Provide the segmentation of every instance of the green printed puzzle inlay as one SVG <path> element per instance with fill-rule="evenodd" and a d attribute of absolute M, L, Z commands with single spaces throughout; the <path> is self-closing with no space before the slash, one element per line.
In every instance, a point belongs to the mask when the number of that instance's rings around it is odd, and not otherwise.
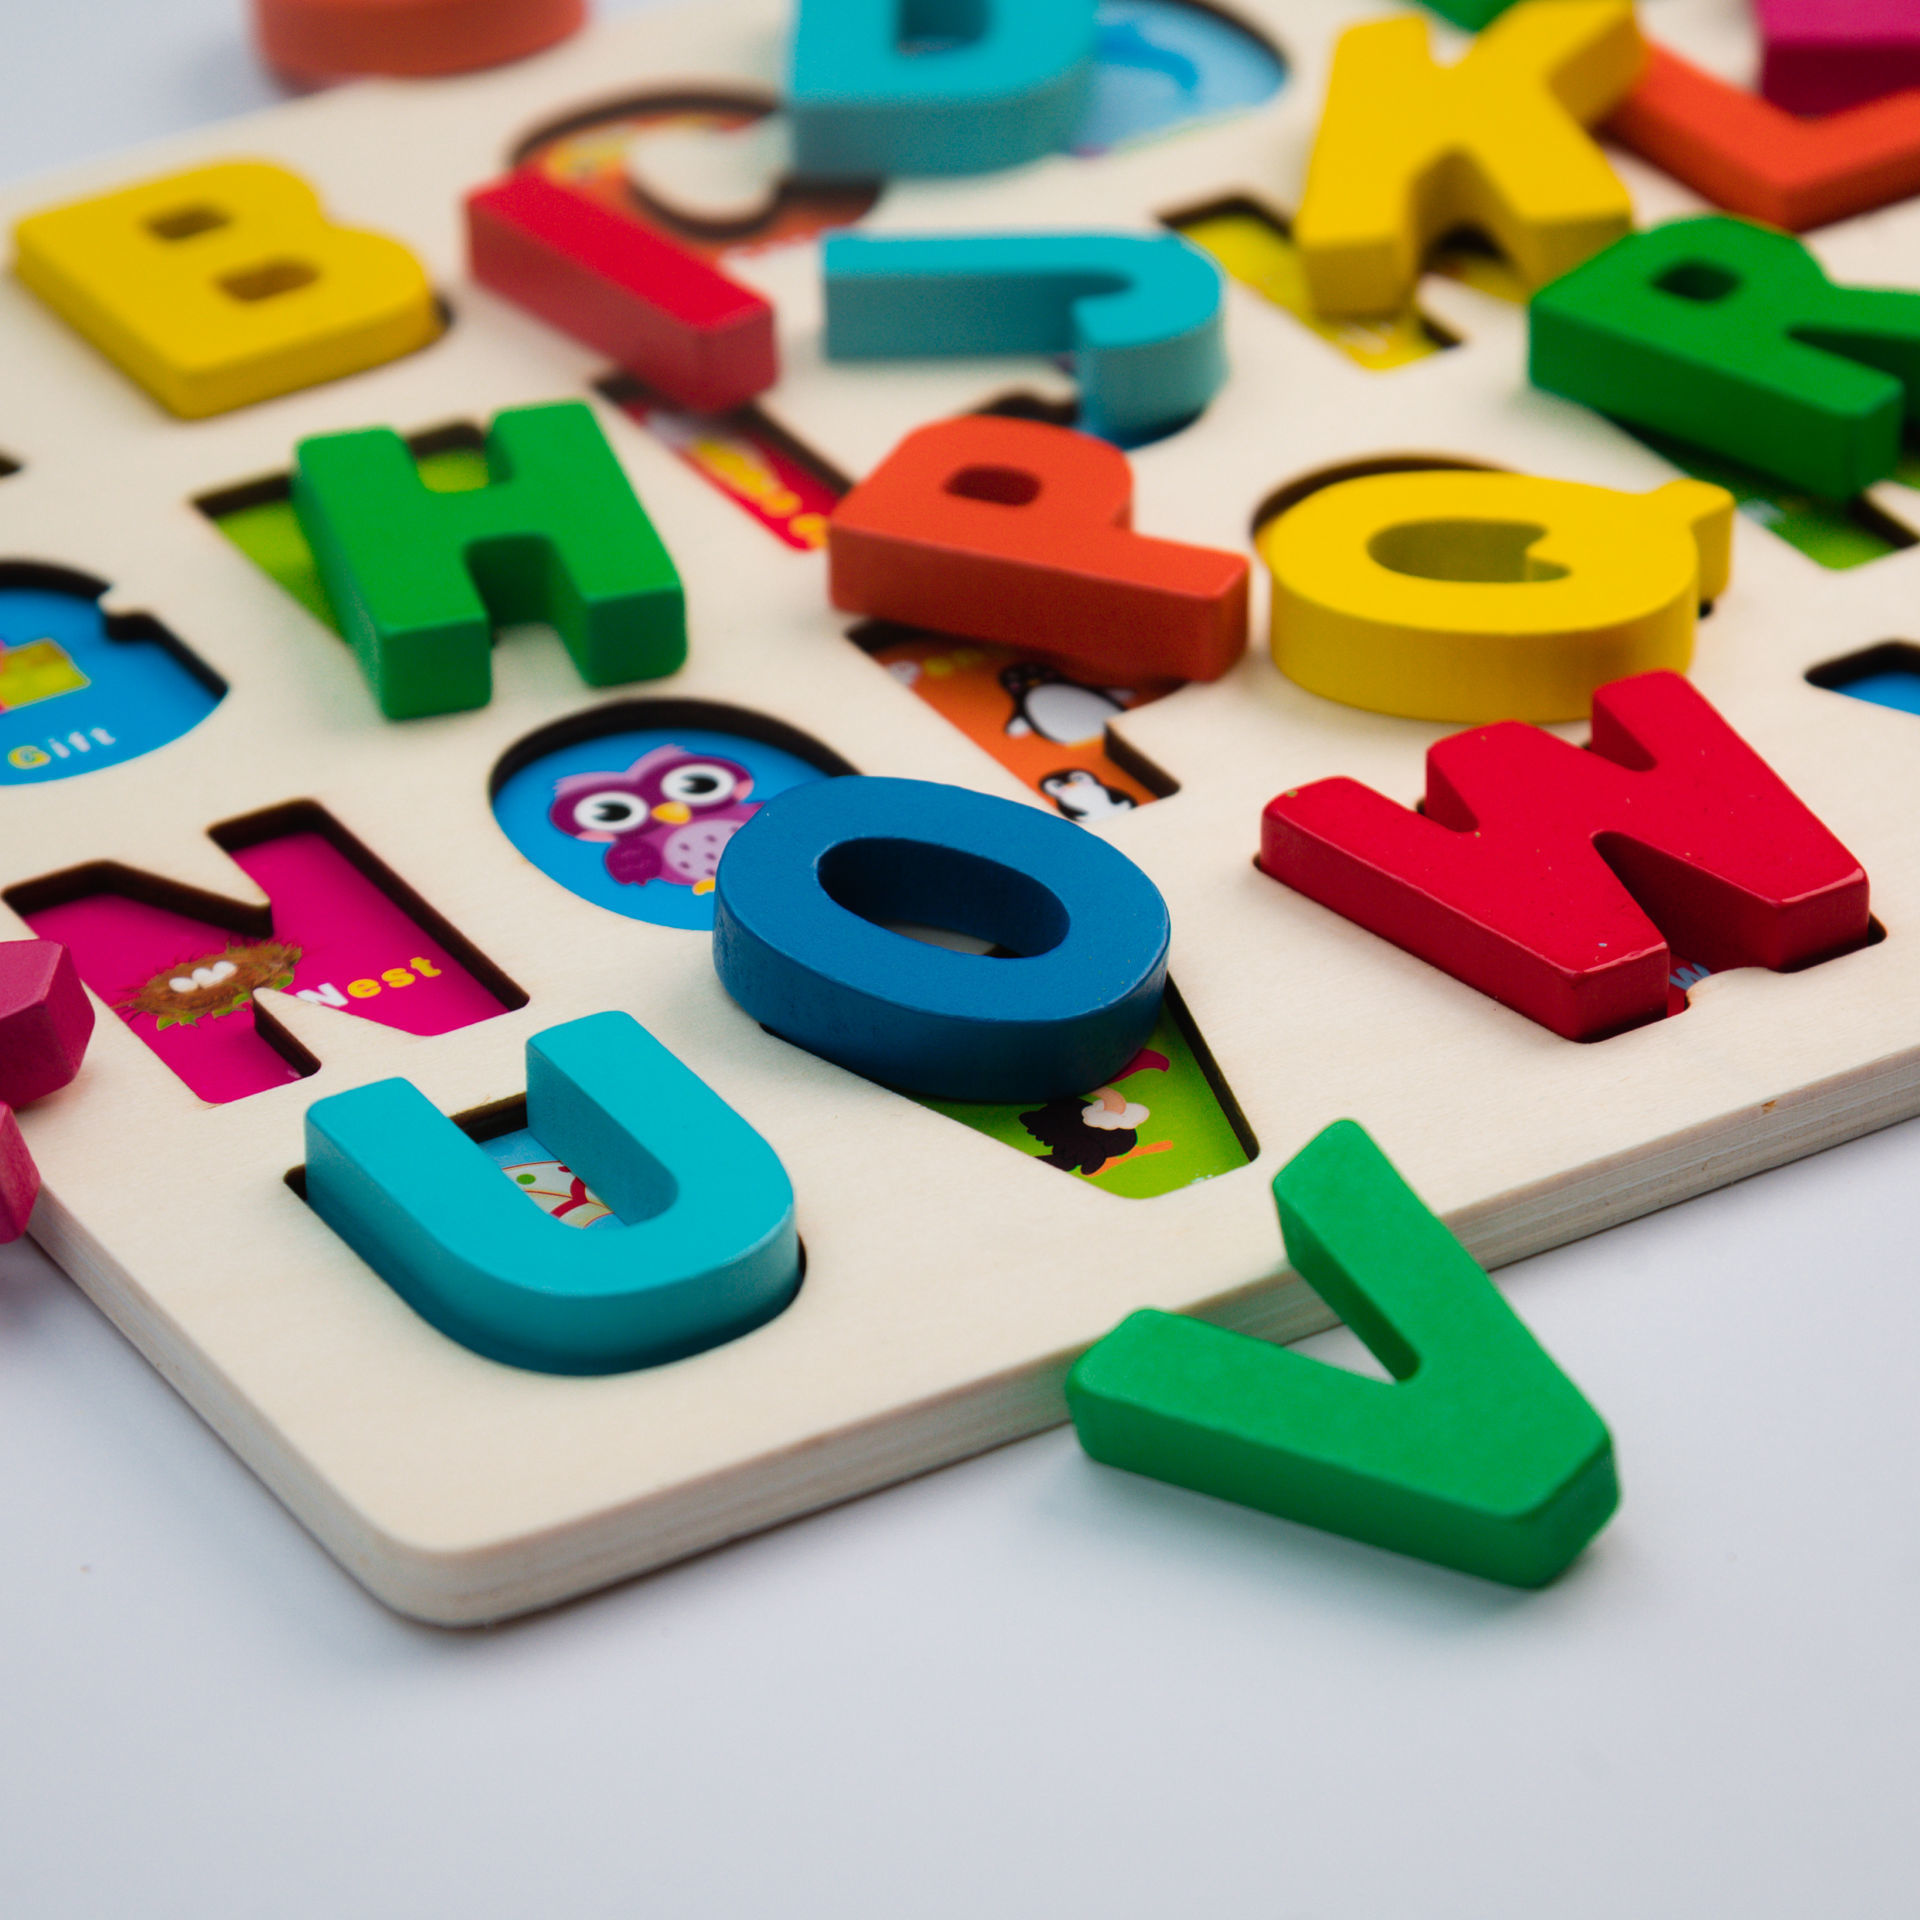
<path fill-rule="evenodd" d="M 1733 494 L 1740 511 L 1824 567 L 1839 570 L 1854 567 L 1915 544 L 1915 535 L 1864 497 L 1838 502 L 1795 490 L 1790 485 L 1730 459 L 1643 428 L 1616 421 L 1642 443 L 1692 477 L 1720 485 Z M 1908 453 L 1891 479 L 1907 488 L 1920 488 L 1920 458 Z"/>
<path fill-rule="evenodd" d="M 244 555 L 323 622 L 338 630 L 315 560 L 293 508 L 289 487 L 279 497 L 225 511 L 209 510 L 216 526 Z M 424 485 L 437 492 L 460 492 L 485 487 L 488 477 L 484 452 L 477 447 L 463 446 L 417 455 L 415 463 Z"/>
<path fill-rule="evenodd" d="M 1130 1198 L 1152 1198 L 1246 1165 L 1251 1157 L 1176 1015 L 1165 1005 L 1147 1045 L 1108 1086 L 1037 1106 L 923 1101 L 926 1106 L 1108 1192 Z"/>

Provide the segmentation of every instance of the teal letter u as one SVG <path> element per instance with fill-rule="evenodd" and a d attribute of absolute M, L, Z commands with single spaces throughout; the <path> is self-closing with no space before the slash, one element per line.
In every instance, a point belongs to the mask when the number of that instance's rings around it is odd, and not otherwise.
<path fill-rule="evenodd" d="M 589 1182 L 622 1224 L 583 1232 L 543 1213 L 513 1187 L 481 1149 L 402 1077 L 317 1100 L 306 1113 L 307 1197 L 314 1210 L 428 1321 L 475 1352 L 512 1365 L 563 1374 L 607 1373 L 654 1365 L 731 1340 L 779 1314 L 799 1287 L 800 1261 L 791 1184 L 774 1149 L 687 1067 L 624 1012 L 604 1012 L 546 1030 L 527 1041 L 528 1124 L 538 1139 Z"/>

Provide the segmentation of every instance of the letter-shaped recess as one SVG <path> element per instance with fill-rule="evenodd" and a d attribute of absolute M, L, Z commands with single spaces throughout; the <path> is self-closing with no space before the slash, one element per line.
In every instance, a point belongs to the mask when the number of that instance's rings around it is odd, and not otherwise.
<path fill-rule="evenodd" d="M 471 194 L 466 201 L 469 258 L 473 278 L 559 329 L 615 359 L 621 367 L 683 407 L 705 413 L 730 412 L 773 384 L 778 373 L 773 309 L 766 300 L 652 230 L 534 169 L 523 169 Z"/>
<path fill-rule="evenodd" d="M 1714 971 L 1751 964 L 1782 971 L 1845 952 L 1871 939 L 1867 877 L 1854 857 L 1687 681 L 1660 671 L 1615 683 L 1594 694 L 1592 744 L 1586 752 L 1534 727 L 1511 721 L 1448 737 L 1429 748 L 1424 812 L 1405 808 L 1350 778 L 1323 779 L 1279 795 L 1264 809 L 1259 865 L 1270 875 L 1565 1037 L 1592 1040 L 1664 1015 L 1672 949 Z"/>
<path fill-rule="evenodd" d="M 380 364 L 435 340 L 442 326 L 431 285 L 415 256 L 393 239 L 328 223 L 313 190 L 293 172 L 260 162 L 227 162 L 181 172 L 31 215 L 15 225 L 16 274 L 30 289 L 174 414 L 191 418 L 212 415 Z"/>
<path fill-rule="evenodd" d="M 1795 115 L 1826 115 L 1920 85 L 1920 0 L 1754 0 L 1764 47 L 1760 91 L 1767 100 Z"/>
<path fill-rule="evenodd" d="M 797 174 L 819 178 L 974 173 L 1012 166 L 1067 146 L 1091 97 L 1096 37 L 1094 0 L 798 0 L 787 98 Z"/>
<path fill-rule="evenodd" d="M 573 34 L 586 20 L 585 0 L 253 0 L 255 34 L 264 60 L 279 71 L 294 78 L 327 79 L 358 75 L 435 76 L 499 65 L 525 57 Z"/>
<path fill-rule="evenodd" d="M 1170 930 L 1166 907 L 1155 885 L 1123 853 L 1055 814 L 946 784 L 850 775 L 793 789 L 772 800 L 734 836 L 718 872 L 713 957 L 722 985 L 746 1012 L 777 1035 L 880 1083 L 939 1100 L 1008 1102 L 1069 1097 L 1106 1082 L 1132 1059 L 1152 1032 L 1164 991 Z M 1001 953 L 954 952 L 893 930 L 905 925 L 943 929 L 991 942 Z"/>
<path fill-rule="evenodd" d="M 1386 1383 L 1248 1336 L 1161 1311 L 1138 1311 L 1085 1353 L 1069 1375 L 1065 1392 L 1079 1440 L 1093 1459 L 1519 1588 L 1543 1586 L 1559 1575 L 1611 1517 L 1620 1499 L 1610 1434 L 1598 1414 L 1539 1344 L 1468 1252 L 1422 1203 L 1357 1122 L 1332 1124 L 1280 1170 L 1272 1184 L 1289 1261 L 1395 1377 Z"/>
<path fill-rule="evenodd" d="M 777 1315 L 793 1297 L 801 1276 L 792 1187 L 774 1149 L 685 1065 L 625 1013 L 605 1012 L 545 1030 L 526 1043 L 528 1126 L 554 1156 L 579 1172 L 624 1228 L 579 1232 L 527 1203 L 484 1152 L 405 1079 L 389 1079 L 316 1101 L 307 1111 L 306 1193 L 314 1210 L 426 1319 L 477 1354 L 551 1374 L 608 1373 L 661 1363 L 731 1340 Z"/>
<path fill-rule="evenodd" d="M 835 360 L 1005 353 L 1073 353 L 1081 391 L 1081 421 L 1086 430 L 1126 443 L 1149 437 L 1199 414 L 1226 378 L 1219 270 L 1202 250 L 1173 234 L 1061 233 L 919 237 L 836 235 L 825 240 L 826 356 Z"/>
<path fill-rule="evenodd" d="M 483 707 L 491 697 L 490 625 L 541 620 L 555 625 L 587 684 L 603 686 L 671 674 L 687 657 L 684 597 L 678 573 L 590 410 L 577 401 L 503 411 L 487 436 L 488 486 L 453 493 L 429 490 L 400 436 L 382 428 L 308 439 L 298 445 L 292 499 L 341 630 L 354 647 L 384 715 L 400 719 Z"/>
<path fill-rule="evenodd" d="M 1606 123 L 1605 132 L 1721 207 L 1795 232 L 1903 199 L 1920 190 L 1920 97 L 1910 90 L 1815 121 L 1800 118 L 1693 66 L 1659 45 L 1649 45 L 1645 74 Z"/>
<path fill-rule="evenodd" d="M 1631 236 L 1535 296 L 1530 308 L 1530 375 L 1535 384 L 1607 413 L 1718 452 L 1830 498 L 1848 497 L 1891 472 L 1899 458 L 1903 420 L 1920 412 L 1920 293 L 1834 285 L 1801 242 L 1743 221 L 1706 215 Z"/>
<path fill-rule="evenodd" d="M 1349 28 L 1337 43 L 1326 105 L 1293 231 L 1314 306 L 1326 314 L 1360 315 L 1395 312 L 1408 303 L 1427 247 L 1453 227 L 1484 228 L 1530 285 L 1542 285 L 1630 229 L 1630 197 L 1582 126 L 1600 118 L 1628 91 L 1642 64 L 1641 44 L 1628 0 L 1526 0 L 1499 18 L 1454 68 L 1440 69 L 1431 58 L 1426 21 L 1407 13 Z"/>
<path fill-rule="evenodd" d="M 12 1111 L 69 1084 L 78 1073 L 94 1025 L 95 1013 L 68 950 L 56 941 L 30 939 L 0 942 L 0 1244 L 12 1241 L 25 1232 L 40 1185 L 39 1175 Z"/>
<path fill-rule="evenodd" d="M 1132 471 L 1124 453 L 1099 439 L 1042 422 L 970 415 L 917 428 L 841 501 L 828 523 L 829 592 L 841 610 L 1041 653 L 1111 676 L 1116 685 L 1141 677 L 1216 680 L 1234 665 L 1246 646 L 1248 563 L 1242 555 L 1139 535 L 1131 530 Z"/>
<path fill-rule="evenodd" d="M 1314 693 L 1380 713 L 1453 721 L 1564 720 L 1585 717 L 1595 687 L 1633 673 L 1690 664 L 1698 605 L 1724 590 L 1730 562 L 1734 499 L 1718 486 L 1681 479 L 1642 496 L 1565 481 L 1478 471 L 1420 471 L 1359 477 L 1317 490 L 1259 530 L 1255 544 L 1272 573 L 1271 648 L 1280 670 Z"/>

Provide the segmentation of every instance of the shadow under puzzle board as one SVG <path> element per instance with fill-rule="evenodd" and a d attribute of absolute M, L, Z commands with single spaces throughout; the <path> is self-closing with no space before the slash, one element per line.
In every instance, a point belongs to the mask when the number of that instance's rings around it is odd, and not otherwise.
<path fill-rule="evenodd" d="M 700 932 L 612 914 L 537 871 L 494 824 L 489 774 L 530 731 L 597 705 L 549 633 L 506 634 L 485 709 L 397 726 L 380 720 L 345 647 L 190 503 L 284 468 L 301 435 L 384 423 L 414 434 L 524 403 L 587 395 L 688 583 L 692 657 L 682 673 L 617 697 L 720 701 L 779 717 L 862 771 L 944 780 L 1040 805 L 1032 791 L 850 640 L 825 600 L 823 558 L 780 539 L 593 387 L 603 364 L 463 278 L 459 201 L 545 120 L 670 81 L 777 82 L 782 11 L 745 3 L 613 23 L 520 66 L 456 81 L 350 87 L 9 191 L 5 217 L 203 160 L 260 155 L 306 175 L 338 219 L 397 234 L 424 259 L 457 316 L 439 343 L 369 373 L 191 425 L 173 422 L 10 279 L 0 289 L 9 408 L 0 435 L 24 469 L 0 481 L 0 553 L 109 580 L 108 610 L 149 612 L 230 687 L 204 720 L 160 750 L 36 790 L 1 791 L 0 887 L 107 860 L 259 909 L 263 899 L 207 830 L 294 801 L 325 810 L 528 999 L 451 1031 L 413 1035 L 266 989 L 259 1003 L 322 1063 L 314 1074 L 218 1105 L 202 1104 L 120 1018 L 102 1020 L 79 1080 L 24 1116 L 46 1187 L 33 1228 L 46 1247 L 343 1563 L 391 1605 L 438 1622 L 484 1621 L 550 1602 L 1060 1420 L 1066 1364 L 1131 1309 L 1154 1304 L 1289 1338 L 1326 1322 L 1325 1309 L 1282 1265 L 1268 1181 L 1328 1121 L 1356 1116 L 1483 1261 L 1501 1263 L 1886 1123 L 1920 1106 L 1920 721 L 1805 682 L 1808 667 L 1907 633 L 1920 601 L 1920 549 L 1834 573 L 1743 519 L 1731 588 L 1700 628 L 1695 681 L 1866 865 L 1885 942 L 1792 977 L 1751 970 L 1704 979 L 1683 1016 L 1591 1046 L 1565 1042 L 1254 871 L 1260 808 L 1279 789 L 1343 773 L 1411 802 L 1436 728 L 1328 704 L 1280 678 L 1258 639 L 1234 672 L 1119 715 L 1114 734 L 1179 788 L 1097 826 L 1163 888 L 1173 916 L 1172 976 L 1259 1144 L 1251 1164 L 1147 1199 L 1115 1195 L 768 1037 L 726 998 Z M 517 1097 L 528 1034 L 612 1007 L 632 1013 L 772 1142 L 792 1176 L 809 1267 L 795 1304 L 750 1336 L 671 1366 L 595 1379 L 548 1377 L 483 1361 L 420 1321 L 284 1184 L 314 1099 L 397 1073 L 450 1113 Z M 1287 480 L 1332 463 L 1413 449 L 1641 490 L 1674 470 L 1607 422 L 1525 386 L 1523 309 L 1431 277 L 1421 305 L 1460 345 L 1372 372 L 1246 288 L 1229 289 L 1230 386 L 1198 423 L 1134 454 L 1139 528 L 1245 551 L 1255 505 Z M 888 187 L 871 229 L 1135 225 L 1236 194 L 1296 206 L 1334 34 L 1366 8 L 1242 0 L 1292 63 L 1288 83 L 1263 107 L 1092 159 L 1063 155 L 1003 176 Z M 808 239 L 727 259 L 777 303 L 785 373 L 764 411 L 844 473 L 864 473 L 911 426 L 1021 387 L 1059 397 L 1063 374 L 1038 359 L 828 367 L 821 362 L 818 246 Z M 1920 285 L 1920 204 L 1821 231 L 1811 243 L 1839 279 Z M 1737 65 L 1724 7 L 1667 0 L 1656 27 L 1685 50 Z M 1653 170 L 1620 157 L 1643 223 L 1698 204 Z"/>

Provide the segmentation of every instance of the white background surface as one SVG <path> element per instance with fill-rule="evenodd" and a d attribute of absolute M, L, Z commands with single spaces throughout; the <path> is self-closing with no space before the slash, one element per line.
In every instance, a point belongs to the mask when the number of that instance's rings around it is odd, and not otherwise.
<path fill-rule="evenodd" d="M 1092 1466 L 1054 1433 L 513 1627 L 457 1636 L 400 1622 L 358 1591 L 59 1274 L 27 1246 L 0 1249 L 0 1907 L 7 1916 L 296 1920 L 755 1915 L 771 1920 L 1243 1915 L 1268 1920 L 1747 1920 L 1914 1912 L 1920 1425 L 1920 1124 L 1911 1124 L 1515 1268 L 1501 1284 L 1613 1425 L 1626 1493 L 1621 1515 L 1557 1588 L 1525 1596 Z M 15 176 L 271 101 L 231 0 L 82 0 L 11 9 L 0 39 L 0 176 Z"/>

